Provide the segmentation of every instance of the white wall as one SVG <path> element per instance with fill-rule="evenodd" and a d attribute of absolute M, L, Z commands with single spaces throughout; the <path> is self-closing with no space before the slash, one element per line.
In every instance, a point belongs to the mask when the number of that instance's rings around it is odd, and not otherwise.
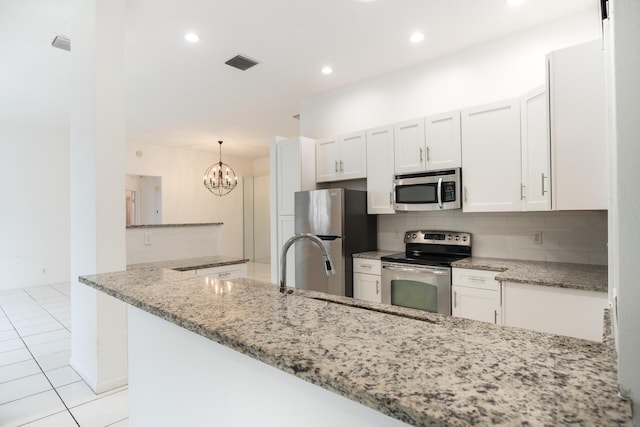
<path fill-rule="evenodd" d="M 640 334 L 637 329 L 640 322 L 640 222 L 637 217 L 640 210 L 640 193 L 637 188 L 640 181 L 640 120 L 640 55 L 640 3 L 636 0 L 615 0 L 611 3 L 613 8 L 614 60 L 614 69 L 615 89 L 614 95 L 615 111 L 613 119 L 615 139 L 612 143 L 612 152 L 616 157 L 616 169 L 612 171 L 615 188 L 613 193 L 619 195 L 611 209 L 614 224 L 613 231 L 616 235 L 613 241 L 617 246 L 618 258 L 614 258 L 615 267 L 619 281 L 617 285 L 618 295 L 617 313 L 618 317 L 618 337 L 619 363 L 618 368 L 620 388 L 624 394 L 630 396 L 634 402 L 634 425 L 640 425 Z"/>
<path fill-rule="evenodd" d="M 203 186 L 202 175 L 208 166 L 219 160 L 218 152 L 204 152 L 177 148 L 129 143 L 126 148 L 125 163 L 125 170 L 127 174 L 162 176 L 162 202 L 163 224 L 223 222 L 220 239 L 220 255 L 243 257 L 243 188 L 242 177 L 254 175 L 253 160 L 229 157 L 222 151 L 223 161 L 231 166 L 238 177 L 238 187 L 226 196 L 221 197 L 213 195 Z M 136 151 L 141 151 L 143 156 L 136 156 Z"/>
<path fill-rule="evenodd" d="M 126 233 L 126 265 L 132 264 L 189 258 L 222 255 L 219 248 L 220 244 L 219 239 L 222 227 L 215 225 L 208 225 L 204 226 L 137 228 L 127 228 Z"/>
<path fill-rule="evenodd" d="M 380 249 L 404 251 L 403 232 L 410 230 L 452 230 L 472 233 L 473 256 L 544 261 L 597 264 L 607 264 L 607 211 L 540 212 L 522 213 L 463 213 L 459 210 L 437 212 L 403 213 L 378 216 L 378 245 Z M 533 231 L 542 231 L 542 244 L 533 243 Z"/>
<path fill-rule="evenodd" d="M 301 135 L 313 138 L 319 138 L 388 124 L 412 118 L 485 103 L 520 95 L 545 82 L 545 54 L 550 51 L 601 37 L 598 15 L 588 11 L 569 18 L 468 49 L 455 54 L 414 67 L 323 94 L 301 102 Z"/>
<path fill-rule="evenodd" d="M 69 228 L 69 131 L 46 129 L 14 123 L 0 123 L 0 197 L 2 204 L 0 217 L 0 290 L 52 283 L 69 281 Z"/>

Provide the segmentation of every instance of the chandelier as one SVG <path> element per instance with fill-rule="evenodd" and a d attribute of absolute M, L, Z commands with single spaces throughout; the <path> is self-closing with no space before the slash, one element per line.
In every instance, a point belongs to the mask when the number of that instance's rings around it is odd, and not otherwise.
<path fill-rule="evenodd" d="M 213 164 L 205 171 L 203 176 L 204 186 L 212 193 L 219 196 L 224 196 L 233 190 L 237 185 L 237 176 L 231 167 L 225 163 L 222 162 L 221 149 L 223 141 L 218 141 L 220 149 L 220 158 L 219 162 Z"/>

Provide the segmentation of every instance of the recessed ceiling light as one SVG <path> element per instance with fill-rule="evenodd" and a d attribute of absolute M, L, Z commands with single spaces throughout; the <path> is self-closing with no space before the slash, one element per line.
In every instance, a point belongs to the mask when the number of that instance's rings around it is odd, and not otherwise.
<path fill-rule="evenodd" d="M 326 66 L 322 68 L 321 72 L 326 75 L 332 74 L 333 70 L 331 67 L 327 66 Z"/>
<path fill-rule="evenodd" d="M 416 44 L 422 42 L 424 39 L 424 34 L 420 32 L 415 32 L 409 37 L 410 42 Z"/>
<path fill-rule="evenodd" d="M 525 1 L 526 0 L 505 0 L 505 3 L 510 6 L 518 6 L 522 5 Z"/>
<path fill-rule="evenodd" d="M 200 37 L 196 34 L 192 32 L 189 32 L 185 34 L 185 39 L 188 41 L 192 43 L 195 43 L 199 41 L 200 39 Z"/>

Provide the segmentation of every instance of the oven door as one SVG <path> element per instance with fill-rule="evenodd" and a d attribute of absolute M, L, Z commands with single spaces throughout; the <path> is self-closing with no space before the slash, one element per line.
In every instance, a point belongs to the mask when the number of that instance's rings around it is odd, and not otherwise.
<path fill-rule="evenodd" d="M 436 267 L 387 262 L 382 262 L 382 302 L 388 304 L 427 311 L 451 315 L 451 269 L 447 267 Z"/>

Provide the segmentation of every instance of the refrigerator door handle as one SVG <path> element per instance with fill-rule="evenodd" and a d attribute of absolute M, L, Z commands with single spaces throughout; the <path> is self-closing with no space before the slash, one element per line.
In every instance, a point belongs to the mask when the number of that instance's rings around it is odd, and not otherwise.
<path fill-rule="evenodd" d="M 316 236 L 322 240 L 332 241 L 337 239 L 341 237 L 342 236 L 324 235 L 318 235 Z"/>

